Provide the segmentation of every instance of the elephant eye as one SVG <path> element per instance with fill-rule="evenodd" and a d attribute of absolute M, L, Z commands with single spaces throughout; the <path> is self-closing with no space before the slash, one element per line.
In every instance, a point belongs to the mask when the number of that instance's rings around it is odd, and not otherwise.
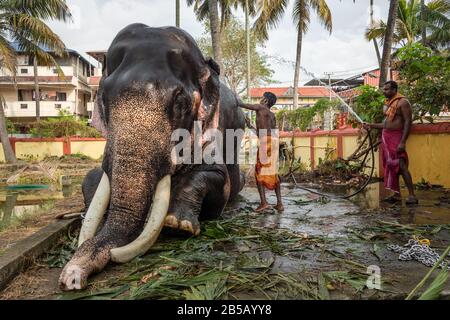
<path fill-rule="evenodd" d="M 171 107 L 175 114 L 185 114 L 192 111 L 191 109 L 192 109 L 190 101 L 191 101 L 190 97 L 182 87 L 178 87 L 180 88 L 175 89 L 172 94 L 172 105 Z"/>

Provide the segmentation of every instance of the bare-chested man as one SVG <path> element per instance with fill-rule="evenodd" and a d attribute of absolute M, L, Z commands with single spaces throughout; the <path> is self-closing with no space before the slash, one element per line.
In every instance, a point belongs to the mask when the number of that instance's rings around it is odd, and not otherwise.
<path fill-rule="evenodd" d="M 266 152 L 268 157 L 266 158 L 271 158 L 272 152 L 271 148 L 272 134 L 273 130 L 276 129 L 276 121 L 274 113 L 269 110 L 277 102 L 277 98 L 272 92 L 265 92 L 259 104 L 245 104 L 239 101 L 239 106 L 249 110 L 256 111 L 256 133 L 260 140 L 260 148 Z M 284 210 L 282 203 L 280 185 L 280 179 L 277 172 L 271 172 L 274 174 L 264 174 L 263 169 L 269 167 L 274 168 L 274 163 L 262 164 L 259 157 L 259 149 L 258 152 L 258 157 L 255 169 L 255 174 L 257 186 L 260 197 L 260 205 L 255 211 L 260 212 L 270 208 L 265 195 L 265 188 L 275 191 L 277 198 L 277 204 L 274 208 L 280 212 Z"/>
<path fill-rule="evenodd" d="M 384 174 L 384 182 L 385 188 L 393 191 L 394 195 L 384 200 L 390 202 L 397 202 L 401 200 L 399 181 L 399 176 L 402 175 L 409 192 L 409 196 L 406 201 L 406 204 L 417 204 L 418 200 L 415 194 L 412 178 L 408 168 L 408 155 L 406 151 L 406 143 L 409 136 L 412 124 L 412 109 L 410 103 L 405 97 L 398 93 L 398 84 L 394 81 L 389 81 L 385 83 L 383 91 L 386 98 L 386 104 L 384 108 L 385 119 L 383 123 L 373 124 L 365 124 L 365 128 L 371 128 L 382 129 L 382 150 Z"/>

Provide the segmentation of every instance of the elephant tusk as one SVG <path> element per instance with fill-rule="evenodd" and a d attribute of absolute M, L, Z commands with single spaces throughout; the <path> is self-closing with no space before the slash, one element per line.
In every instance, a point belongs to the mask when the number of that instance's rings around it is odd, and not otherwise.
<path fill-rule="evenodd" d="M 78 246 L 80 246 L 86 241 L 94 237 L 97 230 L 101 222 L 109 204 L 110 194 L 111 193 L 109 179 L 106 173 L 104 173 L 98 186 L 84 219 L 81 229 L 78 242 Z"/>
<path fill-rule="evenodd" d="M 111 260 L 118 263 L 124 263 L 129 261 L 138 256 L 145 254 L 152 246 L 156 241 L 163 227 L 169 206 L 170 197 L 171 179 L 169 174 L 159 181 L 155 192 L 152 206 L 149 213 L 148 220 L 142 232 L 138 238 L 129 244 L 122 247 L 111 249 Z"/>

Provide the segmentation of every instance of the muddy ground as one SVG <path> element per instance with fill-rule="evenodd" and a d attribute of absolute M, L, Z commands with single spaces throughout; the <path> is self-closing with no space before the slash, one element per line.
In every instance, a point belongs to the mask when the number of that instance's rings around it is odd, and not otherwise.
<path fill-rule="evenodd" d="M 56 284 L 62 267 L 73 253 L 76 243 L 77 230 L 73 231 L 27 271 L 18 276 L 0 295 L 0 299 L 403 299 L 430 269 L 416 261 L 398 261 L 398 254 L 387 249 L 388 244 L 404 244 L 415 235 L 431 240 L 431 247 L 439 253 L 443 252 L 450 242 L 450 216 L 449 193 L 444 190 L 419 191 L 420 206 L 408 207 L 402 205 L 379 205 L 379 199 L 384 193 L 379 184 L 372 184 L 365 193 L 351 201 L 325 198 L 294 187 L 290 184 L 283 184 L 282 192 L 286 210 L 282 214 L 272 211 L 257 214 L 253 209 L 258 205 L 258 193 L 254 187 L 246 187 L 236 202 L 228 206 L 221 220 L 203 223 L 201 236 L 192 238 L 164 231 L 154 248 L 144 256 L 123 265 L 110 265 L 101 273 L 91 278 L 88 289 L 78 293 L 61 293 Z M 367 282 L 372 270 L 379 270 L 380 278 Z M 447 282 L 443 295 L 448 297 L 450 286 Z M 268 198 L 271 203 L 275 204 L 275 196 L 271 193 Z M 377 287 L 377 279 L 381 279 L 381 285 Z"/>

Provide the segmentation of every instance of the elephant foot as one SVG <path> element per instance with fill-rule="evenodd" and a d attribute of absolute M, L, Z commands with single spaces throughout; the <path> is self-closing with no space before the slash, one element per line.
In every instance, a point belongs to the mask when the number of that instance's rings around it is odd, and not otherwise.
<path fill-rule="evenodd" d="M 200 235 L 200 224 L 197 217 L 193 213 L 187 214 L 173 213 L 169 213 L 166 217 L 165 222 L 165 226 L 173 229 L 182 231 L 187 232 L 195 236 Z"/>

